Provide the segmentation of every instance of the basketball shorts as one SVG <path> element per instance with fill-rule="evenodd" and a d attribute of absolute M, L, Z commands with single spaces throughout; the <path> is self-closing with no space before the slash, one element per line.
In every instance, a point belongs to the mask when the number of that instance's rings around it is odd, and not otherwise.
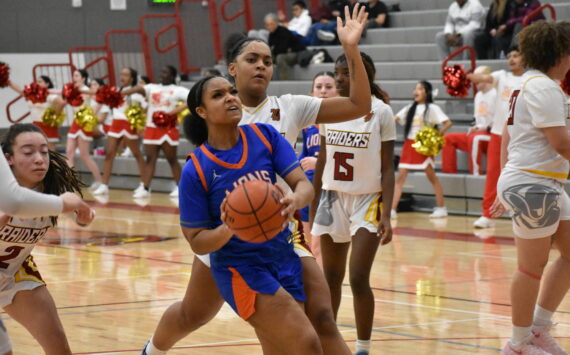
<path fill-rule="evenodd" d="M 45 284 L 31 255 L 25 259 L 20 268 L 13 276 L 2 274 L 0 274 L 0 307 L 4 307 L 11 304 L 17 292 L 25 290 L 31 290 L 40 286 L 44 286 Z"/>
<path fill-rule="evenodd" d="M 301 217 L 299 211 L 297 211 L 294 216 L 294 220 L 289 223 L 289 228 L 291 232 L 294 245 L 294 252 L 300 257 L 314 257 L 308 244 L 306 240 L 305 235 L 301 221 Z M 211 267 L 210 257 L 208 253 L 204 255 L 197 255 L 195 256 L 207 266 Z"/>
<path fill-rule="evenodd" d="M 313 236 L 319 236 L 325 234 L 330 235 L 335 243 L 345 243 L 350 242 L 352 238 L 361 227 L 372 233 L 377 233 L 380 218 L 382 209 L 381 197 L 381 193 L 365 194 L 354 195 L 330 190 L 322 190 L 318 208 L 316 214 L 313 228 L 311 232 Z"/>
<path fill-rule="evenodd" d="M 564 185 L 559 181 L 518 170 L 506 168 L 502 172 L 497 185 L 497 195 L 504 206 L 513 213 L 513 232 L 520 238 L 529 239 L 542 238 L 552 236 L 556 231 L 561 220 L 570 220 L 570 198 L 564 189 Z"/>
<path fill-rule="evenodd" d="M 280 287 L 287 291 L 294 299 L 301 302 L 306 302 L 303 286 L 303 281 L 302 268 L 299 256 L 293 253 L 288 252 L 284 257 L 276 261 L 264 264 L 244 265 L 232 267 L 218 266 L 212 267 L 212 274 L 220 292 L 225 301 L 230 305 L 239 316 L 245 320 L 249 319 L 255 312 L 255 303 L 257 294 L 261 294 L 274 295 Z"/>
<path fill-rule="evenodd" d="M 7 353 L 12 350 L 12 346 L 7 330 L 4 325 L 1 319 L 0 320 L 0 354 L 4 354 Z"/>

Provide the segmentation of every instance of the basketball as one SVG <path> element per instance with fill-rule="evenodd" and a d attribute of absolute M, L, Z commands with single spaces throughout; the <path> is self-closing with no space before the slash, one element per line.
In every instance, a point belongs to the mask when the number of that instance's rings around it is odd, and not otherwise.
<path fill-rule="evenodd" d="M 286 220 L 286 216 L 281 215 L 281 210 L 284 208 L 280 201 L 283 196 L 282 192 L 274 185 L 260 180 L 246 181 L 233 190 L 227 198 L 225 209 L 226 217 L 226 224 L 235 232 L 239 239 L 251 243 L 262 243 L 275 237 L 282 229 L 283 224 Z"/>

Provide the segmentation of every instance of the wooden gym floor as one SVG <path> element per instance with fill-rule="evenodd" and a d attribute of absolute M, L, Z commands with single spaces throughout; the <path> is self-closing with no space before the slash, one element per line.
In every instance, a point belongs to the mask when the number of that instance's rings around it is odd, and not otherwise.
<path fill-rule="evenodd" d="M 177 203 L 169 199 L 167 195 L 155 193 L 150 200 L 133 201 L 130 191 L 112 191 L 108 199 L 92 200 L 97 212 L 97 218 L 89 228 L 79 228 L 67 216 L 61 219 L 59 227 L 50 233 L 34 251 L 34 257 L 55 301 L 73 351 L 77 354 L 137 354 L 152 334 L 163 311 L 171 304 L 183 296 L 190 274 L 193 254 L 179 229 Z M 430 220 L 425 213 L 400 213 L 393 242 L 378 252 L 371 279 L 376 299 L 376 307 L 373 336 L 373 354 L 432 354 L 497 353 L 510 335 L 510 317 L 509 283 L 516 264 L 510 221 L 500 220 L 494 230 L 474 232 L 471 226 L 474 218 L 453 216 L 440 220 Z M 261 349 L 252 329 L 234 314 L 230 307 L 226 305 L 213 321 L 179 343 L 169 354 L 261 354 Z M 15 355 L 43 354 L 35 340 L 17 323 L 2 312 L 2 317 L 12 339 Z M 341 332 L 353 350 L 356 336 L 351 291 L 346 284 L 338 321 Z M 554 320 L 559 323 L 554 333 L 564 348 L 570 349 L 570 300 L 567 296 Z"/>

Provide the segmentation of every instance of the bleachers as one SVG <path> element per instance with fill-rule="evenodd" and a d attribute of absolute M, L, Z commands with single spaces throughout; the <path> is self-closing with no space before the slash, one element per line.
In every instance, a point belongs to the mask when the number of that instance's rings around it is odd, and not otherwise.
<path fill-rule="evenodd" d="M 402 11 L 391 13 L 391 28 L 369 30 L 362 42 L 361 50 L 370 55 L 376 63 L 377 81 L 384 90 L 388 92 L 392 100 L 391 104 L 394 114 L 411 101 L 412 92 L 418 80 L 425 79 L 430 80 L 439 93 L 435 102 L 441 106 L 454 122 L 451 132 L 466 131 L 472 120 L 473 105 L 471 99 L 460 99 L 448 96 L 441 81 L 441 63 L 438 57 L 434 40 L 435 34 L 443 29 L 448 7 L 452 0 L 386 0 L 387 5 L 398 3 Z M 463 174 L 452 175 L 440 174 L 446 195 L 446 204 L 451 212 L 460 213 L 478 213 L 480 209 L 480 198 L 483 194 L 484 178 Z M 312 77 L 319 71 L 333 69 L 333 64 L 318 64 L 305 68 L 295 67 L 290 81 L 272 81 L 269 90 L 270 95 L 280 95 L 288 93 L 307 94 L 310 90 Z M 433 192 L 423 173 L 410 173 L 404 192 L 414 194 L 417 209 L 430 209 L 433 204 Z M 114 174 L 111 183 L 111 187 L 134 188 L 138 182 L 137 178 L 128 177 L 129 172 L 134 175 L 137 170 L 133 160 L 116 160 Z M 154 191 L 171 191 L 170 169 L 165 162 L 160 161 L 153 187 Z M 548 0 L 556 9 L 558 20 L 570 19 L 570 2 L 566 0 Z M 495 70 L 507 68 L 505 61 L 478 61 L 477 65 L 488 65 Z M 181 162 L 191 149 L 191 145 L 183 140 L 179 150 Z M 334 59 L 343 52 L 341 46 L 324 46 Z M 467 156 L 461 153 L 458 160 L 462 173 L 467 171 Z M 404 140 L 401 126 L 398 130 L 398 140 L 397 155 Z M 486 8 L 490 4 L 491 0 L 480 0 Z M 459 62 L 468 67 L 468 62 Z M 87 170 L 80 165 L 83 172 Z M 98 158 L 100 164 L 103 159 Z"/>

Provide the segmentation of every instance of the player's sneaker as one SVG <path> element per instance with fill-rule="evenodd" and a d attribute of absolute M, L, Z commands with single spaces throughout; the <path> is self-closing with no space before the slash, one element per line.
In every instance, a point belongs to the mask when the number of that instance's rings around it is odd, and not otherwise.
<path fill-rule="evenodd" d="M 568 355 L 568 353 L 561 348 L 555 340 L 550 333 L 550 331 L 555 324 L 550 324 L 550 325 L 539 327 L 533 327 L 532 332 L 533 336 L 532 343 L 536 346 L 549 353 L 555 355 Z"/>
<path fill-rule="evenodd" d="M 179 190 L 178 186 L 175 186 L 175 187 L 169 195 L 169 196 L 174 198 L 178 198 L 179 194 Z"/>
<path fill-rule="evenodd" d="M 144 190 L 144 183 L 142 182 L 141 181 L 135 190 L 133 190 L 133 194 L 136 194 L 138 191 L 143 190 Z"/>
<path fill-rule="evenodd" d="M 150 342 L 151 341 L 147 341 L 142 350 L 140 355 L 147 355 L 146 349 L 148 345 Z"/>
<path fill-rule="evenodd" d="M 93 191 L 93 195 L 106 195 L 110 192 L 109 191 L 108 185 L 104 184 L 100 184 L 98 188 Z"/>
<path fill-rule="evenodd" d="M 502 350 L 501 355 L 552 355 L 552 354 L 538 347 L 531 343 L 535 337 L 531 334 L 522 342 L 520 344 L 514 345 L 509 341 Z"/>
<path fill-rule="evenodd" d="M 365 350 L 359 350 L 355 352 L 354 355 L 369 355 L 369 351 Z"/>
<path fill-rule="evenodd" d="M 448 216 L 447 208 L 445 207 L 435 207 L 432 214 L 429 215 L 429 218 L 443 218 Z"/>
<path fill-rule="evenodd" d="M 150 197 L 151 193 L 150 190 L 146 190 L 143 186 L 143 188 L 137 191 L 133 194 L 133 198 L 137 198 L 138 199 L 142 198 L 146 198 Z"/>
<path fill-rule="evenodd" d="M 474 227 L 477 228 L 483 229 L 487 228 L 491 228 L 495 227 L 495 222 L 490 218 L 484 217 L 486 216 L 482 216 L 476 220 L 473 224 Z"/>
<path fill-rule="evenodd" d="M 91 191 L 95 191 L 101 184 L 100 182 L 94 182 L 89 186 L 89 190 Z"/>

